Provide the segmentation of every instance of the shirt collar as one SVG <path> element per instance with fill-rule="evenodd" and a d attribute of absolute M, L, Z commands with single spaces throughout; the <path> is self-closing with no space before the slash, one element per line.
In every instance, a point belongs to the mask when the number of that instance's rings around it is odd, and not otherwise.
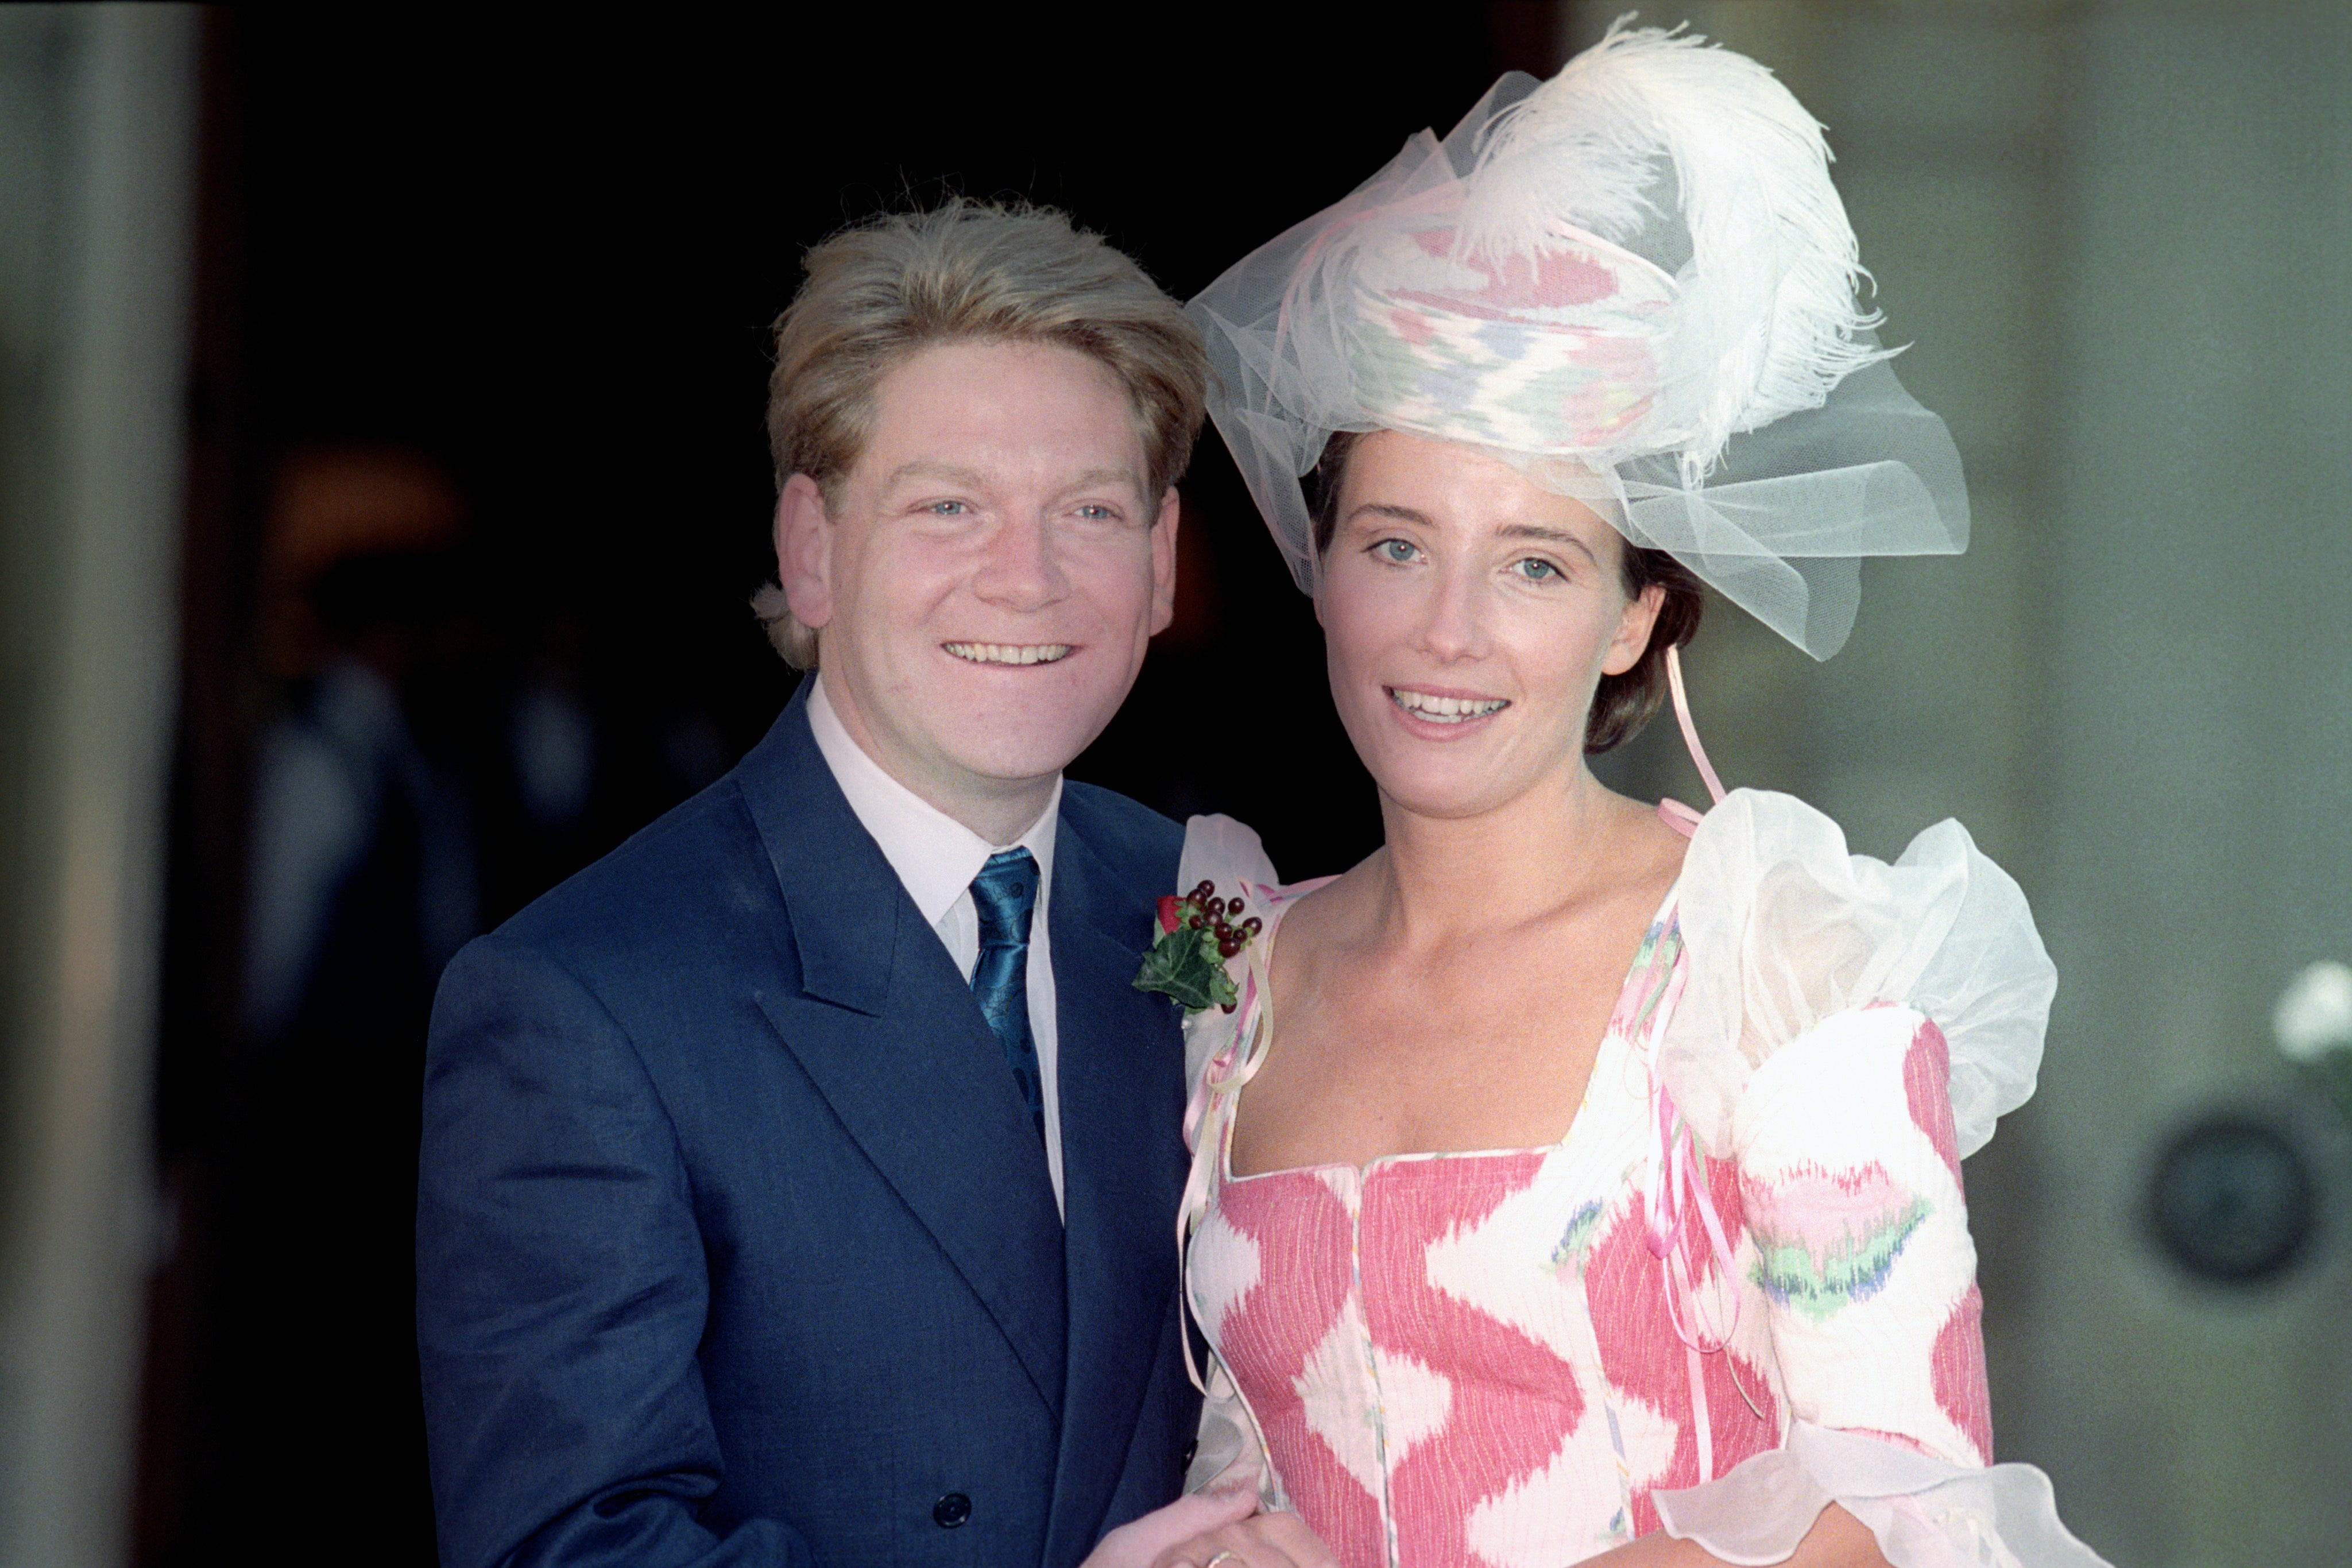
<path fill-rule="evenodd" d="M 1058 774 L 1042 815 L 1011 846 L 993 845 L 907 788 L 875 761 L 849 734 L 829 699 L 821 675 L 817 676 L 806 706 L 815 743 L 860 823 L 879 846 L 925 920 L 936 926 L 993 853 L 1003 848 L 1028 848 L 1039 867 L 1038 905 L 1041 912 L 1053 880 L 1053 860 L 1063 782 Z"/>

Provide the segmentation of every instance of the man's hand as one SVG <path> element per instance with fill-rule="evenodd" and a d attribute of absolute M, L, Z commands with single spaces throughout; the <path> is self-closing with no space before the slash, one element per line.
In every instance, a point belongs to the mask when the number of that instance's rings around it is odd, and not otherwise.
<path fill-rule="evenodd" d="M 1339 1568 L 1338 1560 L 1297 1514 L 1286 1512 L 1260 1513 L 1228 1522 L 1177 1543 L 1153 1561 L 1152 1568 Z"/>

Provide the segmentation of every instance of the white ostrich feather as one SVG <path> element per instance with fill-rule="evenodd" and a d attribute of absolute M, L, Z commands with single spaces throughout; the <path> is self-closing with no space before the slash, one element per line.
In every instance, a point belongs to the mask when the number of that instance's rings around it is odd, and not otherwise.
<path fill-rule="evenodd" d="M 1828 172 L 1829 153 L 1819 124 L 1765 67 L 1690 35 L 1628 26 L 1622 17 L 1601 41 L 1494 122 L 1471 172 L 1457 241 L 1461 254 L 1493 256 L 1555 248 L 1562 226 L 1583 229 L 1675 268 L 1673 229 L 1686 229 L 1690 251 L 1677 280 L 1672 402 L 1685 471 L 1695 478 L 1712 465 L 1730 436 L 1821 403 L 1845 374 L 1886 354 L 1857 338 L 1879 319 L 1857 304 L 1862 272 L 1853 229 Z"/>

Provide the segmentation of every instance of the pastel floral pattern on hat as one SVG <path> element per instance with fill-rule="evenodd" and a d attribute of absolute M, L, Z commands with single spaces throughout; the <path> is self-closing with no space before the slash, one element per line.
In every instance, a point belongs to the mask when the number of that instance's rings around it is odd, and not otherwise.
<path fill-rule="evenodd" d="M 1653 268 L 1570 240 L 1535 256 L 1456 256 L 1447 248 L 1452 231 L 1413 228 L 1369 246 L 1360 266 L 1352 364 L 1360 397 L 1393 425 L 1447 438 L 1532 452 L 1587 449 L 1620 444 L 1654 409 L 1662 377 L 1658 336 L 1667 321 L 1674 290 Z"/>

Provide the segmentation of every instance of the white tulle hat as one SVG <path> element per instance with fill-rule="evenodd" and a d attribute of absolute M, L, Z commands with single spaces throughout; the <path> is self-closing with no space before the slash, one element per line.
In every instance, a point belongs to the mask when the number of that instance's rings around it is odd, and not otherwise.
<path fill-rule="evenodd" d="M 1210 412 L 1303 588 L 1312 592 L 1318 564 L 1302 484 L 1335 432 L 1395 429 L 1490 448 L 1542 485 L 1591 505 L 1636 546 L 1668 550 L 1703 580 L 1818 659 L 1843 644 L 1858 609 L 1860 557 L 1957 553 L 1966 547 L 1968 513 L 1958 454 L 1943 423 L 1902 390 L 1856 298 L 1864 275 L 1818 124 L 1764 67 L 1696 37 L 1619 25 L 1549 82 L 1507 74 L 1442 142 L 1425 130 L 1351 195 L 1259 247 L 1190 303 L 1217 373 Z"/>

